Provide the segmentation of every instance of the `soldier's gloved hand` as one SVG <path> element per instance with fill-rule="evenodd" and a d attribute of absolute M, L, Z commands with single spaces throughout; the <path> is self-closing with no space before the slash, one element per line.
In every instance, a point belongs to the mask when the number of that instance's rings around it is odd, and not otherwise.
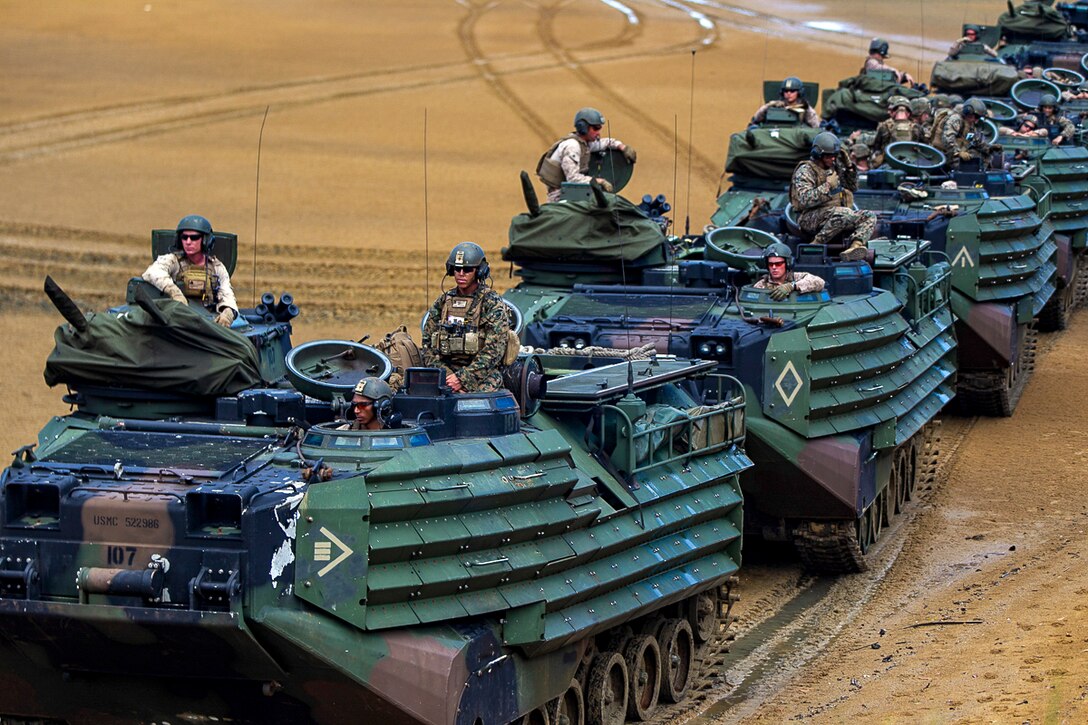
<path fill-rule="evenodd" d="M 633 148 L 629 146 L 625 146 L 622 151 L 623 156 L 628 163 L 632 164 L 636 163 L 637 159 L 637 153 Z"/>
<path fill-rule="evenodd" d="M 235 319 L 235 314 L 234 310 L 228 307 L 223 309 L 215 318 L 214 320 L 218 325 L 229 328 Z"/>
<path fill-rule="evenodd" d="M 960 160 L 967 161 L 971 159 L 971 154 L 968 150 L 963 150 L 958 152 L 958 157 Z"/>
<path fill-rule="evenodd" d="M 596 178 L 595 180 L 601 188 L 605 191 L 610 193 L 613 192 L 613 187 L 611 183 L 607 180 L 603 178 Z"/>
<path fill-rule="evenodd" d="M 837 172 L 833 171 L 829 173 L 826 179 L 826 182 L 830 191 L 836 189 L 840 186 L 840 180 Z"/>
<path fill-rule="evenodd" d="M 772 300 L 779 301 L 785 300 L 794 290 L 794 284 L 787 282 L 786 283 L 780 284 L 774 287 L 770 292 L 770 296 Z"/>
<path fill-rule="evenodd" d="M 187 304 L 187 301 L 184 295 L 179 288 L 175 286 L 171 286 L 166 291 L 171 299 L 182 304 Z"/>

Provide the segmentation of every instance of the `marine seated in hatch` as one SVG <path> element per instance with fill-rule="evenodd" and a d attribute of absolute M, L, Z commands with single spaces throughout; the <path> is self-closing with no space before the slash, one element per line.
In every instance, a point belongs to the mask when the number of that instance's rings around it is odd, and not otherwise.
<path fill-rule="evenodd" d="M 196 301 L 215 314 L 214 322 L 229 328 L 239 313 L 229 274 L 224 264 L 213 255 L 214 237 L 211 224 L 206 218 L 198 215 L 189 215 L 180 220 L 176 228 L 175 251 L 161 255 L 144 271 L 142 278 L 177 302 L 186 303 L 191 299 Z"/>
<path fill-rule="evenodd" d="M 384 381 L 375 377 L 364 377 L 355 386 L 351 403 L 352 421 L 337 426 L 337 430 L 379 430 L 392 427 L 392 403 L 393 389 Z"/>
<path fill-rule="evenodd" d="M 795 291 L 802 294 L 823 291 L 826 282 L 819 276 L 804 272 L 793 272 L 792 267 L 792 250 L 784 243 L 776 242 L 767 246 L 762 255 L 763 262 L 767 272 L 752 286 L 759 289 L 770 289 L 770 297 L 776 301 L 784 301 Z"/>

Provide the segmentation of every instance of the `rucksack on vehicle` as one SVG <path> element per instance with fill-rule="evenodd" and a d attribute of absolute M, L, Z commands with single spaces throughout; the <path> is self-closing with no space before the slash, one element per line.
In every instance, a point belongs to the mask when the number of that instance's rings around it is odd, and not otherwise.
<path fill-rule="evenodd" d="M 419 348 L 408 332 L 406 326 L 402 325 L 387 334 L 375 344 L 375 348 L 386 355 L 390 360 L 394 370 L 387 382 L 396 391 L 402 386 L 406 370 L 411 367 L 422 367 L 422 360 Z"/>

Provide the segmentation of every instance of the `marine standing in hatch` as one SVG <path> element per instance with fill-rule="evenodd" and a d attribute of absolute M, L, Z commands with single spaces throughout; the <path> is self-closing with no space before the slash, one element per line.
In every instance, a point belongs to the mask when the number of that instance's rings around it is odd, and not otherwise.
<path fill-rule="evenodd" d="M 750 122 L 751 126 L 763 123 L 770 108 L 784 108 L 797 114 L 800 123 L 816 129 L 820 126 L 820 119 L 818 115 L 803 95 L 804 85 L 799 78 L 791 76 L 782 81 L 780 92 L 780 100 L 771 101 L 762 105 L 755 113 Z"/>
<path fill-rule="evenodd" d="M 794 272 L 792 268 L 792 251 L 788 245 L 776 241 L 766 247 L 762 256 L 764 266 L 768 271 L 752 286 L 759 289 L 770 289 L 770 297 L 776 301 L 784 301 L 795 291 L 803 294 L 822 291 L 826 282 L 819 276 L 804 272 Z"/>
<path fill-rule="evenodd" d="M 446 368 L 446 384 L 456 392 L 493 392 L 503 387 L 502 372 L 510 325 L 506 304 L 485 282 L 489 276 L 489 266 L 482 248 L 473 242 L 462 242 L 452 249 L 446 263 L 446 275 L 454 277 L 455 287 L 439 296 L 432 305 L 423 330 L 422 362 L 425 366 Z"/>
<path fill-rule="evenodd" d="M 869 48 L 869 54 L 861 69 L 861 73 L 884 70 L 893 72 L 897 83 L 913 86 L 915 80 L 908 74 L 886 64 L 886 60 L 889 54 L 889 42 L 881 38 L 874 38 L 871 42 Z"/>
<path fill-rule="evenodd" d="M 588 173 L 591 153 L 608 149 L 618 149 L 629 163 L 634 164 L 638 158 L 635 150 L 617 139 L 600 136 L 606 120 L 598 109 L 586 107 L 579 110 L 574 117 L 574 131 L 556 142 L 544 153 L 537 166 L 537 175 L 548 188 L 547 201 L 552 202 L 560 200 L 562 182 L 588 183 L 594 180 Z M 602 178 L 595 179 L 606 191 L 612 192 L 611 184 Z"/>
<path fill-rule="evenodd" d="M 175 251 L 159 256 L 143 273 L 142 278 L 176 301 L 185 304 L 191 299 L 198 301 L 206 308 L 216 313 L 214 322 L 228 328 L 238 316 L 238 307 L 226 267 L 212 254 L 214 239 L 211 223 L 200 215 L 189 215 L 180 220 L 176 228 Z"/>

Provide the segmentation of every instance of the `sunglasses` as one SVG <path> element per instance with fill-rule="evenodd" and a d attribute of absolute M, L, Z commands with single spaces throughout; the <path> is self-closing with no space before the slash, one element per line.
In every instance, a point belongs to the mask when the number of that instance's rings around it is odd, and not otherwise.
<path fill-rule="evenodd" d="M 477 267 L 471 266 L 454 266 L 453 271 L 458 274 L 462 274 L 475 272 L 477 269 Z"/>
<path fill-rule="evenodd" d="M 769 261 L 768 263 L 768 267 L 777 267 L 784 266 L 787 264 L 783 261 Z"/>
<path fill-rule="evenodd" d="M 594 130 L 599 131 L 602 129 L 602 125 L 598 124 L 594 124 L 596 125 L 590 125 L 590 128 Z"/>
<path fill-rule="evenodd" d="M 181 240 L 201 240 L 204 235 L 200 233 L 187 233 L 183 232 L 181 235 Z"/>
<path fill-rule="evenodd" d="M 365 408 L 370 407 L 374 405 L 374 401 L 362 401 L 358 402 L 353 402 L 352 407 L 355 408 Z"/>

